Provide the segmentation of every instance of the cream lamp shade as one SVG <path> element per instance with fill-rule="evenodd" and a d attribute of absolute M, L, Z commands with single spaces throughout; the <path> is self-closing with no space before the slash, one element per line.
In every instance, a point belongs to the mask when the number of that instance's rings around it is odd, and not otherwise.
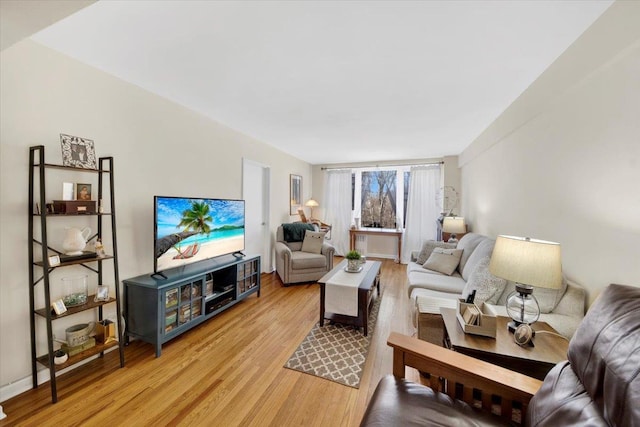
<path fill-rule="evenodd" d="M 310 198 L 305 204 L 305 206 L 310 207 L 310 217 L 313 218 L 313 208 L 319 206 L 319 203 L 315 200 L 312 198 Z"/>
<path fill-rule="evenodd" d="M 465 224 L 464 217 L 452 217 L 448 216 L 444 217 L 443 224 L 443 231 L 448 233 L 457 234 L 466 232 L 466 228 Z"/>
<path fill-rule="evenodd" d="M 500 235 L 496 240 L 490 263 L 489 270 L 494 275 L 515 282 L 515 291 L 508 296 L 505 305 L 508 315 L 512 318 L 512 322 L 508 323 L 508 330 L 515 333 L 522 324 L 531 324 L 538 320 L 540 313 L 539 305 L 533 294 L 534 287 L 557 289 L 561 287 L 562 281 L 560 247 L 558 243 L 539 240 L 528 238 Z"/>
<path fill-rule="evenodd" d="M 533 239 L 526 237 L 518 237 L 501 235 L 497 237 L 489 267 L 491 274 L 518 283 L 544 288 L 557 289 L 561 287 L 562 281 L 561 255 L 559 243 Z"/>

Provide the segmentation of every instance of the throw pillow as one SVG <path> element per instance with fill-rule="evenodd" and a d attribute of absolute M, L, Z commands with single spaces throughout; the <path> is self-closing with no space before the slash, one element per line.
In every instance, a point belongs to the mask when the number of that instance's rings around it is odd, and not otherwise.
<path fill-rule="evenodd" d="M 453 243 L 448 243 L 439 241 L 429 240 L 424 242 L 421 251 L 418 256 L 416 260 L 416 264 L 423 265 L 427 261 L 431 254 L 434 249 L 438 247 L 442 248 L 455 249 L 457 244 Z"/>
<path fill-rule="evenodd" d="M 479 262 L 474 270 L 471 274 L 463 290 L 462 297 L 466 299 L 473 290 L 477 290 L 474 301 L 478 306 L 483 302 L 493 304 L 497 303 L 507 284 L 507 280 L 497 277 L 490 273 L 489 269 L 490 257 L 485 257 Z"/>
<path fill-rule="evenodd" d="M 302 246 L 301 251 L 310 253 L 321 254 L 322 246 L 324 241 L 325 233 L 321 232 L 314 232 L 306 230 Z"/>
<path fill-rule="evenodd" d="M 433 249 L 431 254 L 427 260 L 423 265 L 424 268 L 442 273 L 450 276 L 455 270 L 459 263 L 463 251 L 460 249 L 450 249 L 437 247 Z"/>

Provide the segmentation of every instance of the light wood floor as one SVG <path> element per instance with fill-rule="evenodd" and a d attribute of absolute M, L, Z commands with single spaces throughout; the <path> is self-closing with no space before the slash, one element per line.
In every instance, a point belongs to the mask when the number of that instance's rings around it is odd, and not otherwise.
<path fill-rule="evenodd" d="M 408 311 L 408 300 L 405 289 L 405 266 L 384 259 L 381 284 L 384 288 L 384 295 L 360 387 L 356 389 L 284 368 L 284 364 L 319 318 L 319 286 L 312 284 L 283 287 L 276 274 L 262 274 L 262 297 L 252 296 L 232 308 L 164 345 L 161 358 L 156 358 L 152 345 L 134 340 L 125 350 L 125 368 L 119 369 L 116 351 L 60 377 L 58 383 L 58 403 L 51 405 L 49 382 L 2 403 L 7 417 L 0 425 L 54 425 L 61 426 L 84 425 L 115 425 L 300 426 L 357 426 L 379 379 L 392 371 L 392 351 L 385 343 L 390 331 L 413 334 Z M 417 380 L 418 374 L 413 372 L 408 377 Z"/>

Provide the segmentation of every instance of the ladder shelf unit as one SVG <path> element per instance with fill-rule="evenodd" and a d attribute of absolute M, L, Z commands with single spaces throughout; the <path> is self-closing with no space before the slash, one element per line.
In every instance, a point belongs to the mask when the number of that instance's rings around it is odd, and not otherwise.
<path fill-rule="evenodd" d="M 52 403 L 57 402 L 56 372 L 72 366 L 81 361 L 97 355 L 102 357 L 107 349 L 117 347 L 119 351 L 120 367 L 124 367 L 123 329 L 120 302 L 114 190 L 113 157 L 102 157 L 98 159 L 98 169 L 89 169 L 45 163 L 45 146 L 40 145 L 30 147 L 29 167 L 28 238 L 31 242 L 28 246 L 31 349 L 33 388 L 37 388 L 38 363 L 49 369 Z M 115 303 L 116 307 L 117 340 L 95 345 L 69 357 L 64 363 L 55 365 L 54 360 L 54 342 L 53 325 L 56 320 L 92 310 L 99 321 L 103 320 L 103 306 Z M 54 222 L 63 217 L 84 217 L 96 224 L 97 232 L 89 237 L 88 241 L 109 241 L 111 254 L 78 259 L 67 259 L 52 265 L 50 256 L 55 255 L 63 255 L 63 251 L 49 244 L 49 220 Z M 54 169 L 57 175 L 69 173 L 74 175 L 89 174 L 98 177 L 98 190 L 97 199 L 100 203 L 100 208 L 96 212 L 78 213 L 57 213 L 47 212 L 47 181 L 58 182 L 60 176 L 52 178 L 47 175 Z M 54 270 L 70 266 L 79 266 L 97 276 L 97 286 L 113 285 L 115 296 L 102 301 L 94 301 L 94 295 L 89 295 L 85 304 L 66 308 L 66 312 L 57 315 L 52 309 L 52 291 L 60 291 L 52 281 L 51 276 Z M 39 353 L 37 342 L 41 326 L 37 319 L 43 319 L 46 326 L 46 352 Z M 107 200 L 110 212 L 102 212 L 102 200 Z M 36 307 L 36 301 L 44 301 L 44 307 Z M 105 223 L 110 225 L 108 232 Z"/>

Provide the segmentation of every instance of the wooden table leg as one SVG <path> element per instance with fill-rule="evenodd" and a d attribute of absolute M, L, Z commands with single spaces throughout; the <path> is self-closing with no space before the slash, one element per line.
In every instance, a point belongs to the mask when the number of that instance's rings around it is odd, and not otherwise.
<path fill-rule="evenodd" d="M 320 326 L 324 326 L 325 303 L 325 285 L 324 283 L 320 283 L 320 317 L 319 324 Z"/>
<path fill-rule="evenodd" d="M 363 335 L 366 336 L 368 335 L 368 310 L 369 304 L 368 291 L 362 289 L 358 289 L 358 300 L 360 307 L 360 312 L 362 316 L 361 321 L 363 325 Z"/>

